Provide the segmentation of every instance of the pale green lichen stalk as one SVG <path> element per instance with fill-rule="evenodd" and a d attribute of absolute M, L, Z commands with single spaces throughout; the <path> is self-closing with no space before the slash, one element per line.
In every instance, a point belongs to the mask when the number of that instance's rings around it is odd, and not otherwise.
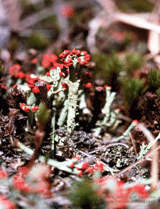
<path fill-rule="evenodd" d="M 69 139 L 73 133 L 75 126 L 75 122 L 76 112 L 78 97 L 78 92 L 80 83 L 82 66 L 89 63 L 90 57 L 90 56 L 86 51 L 82 51 L 73 49 L 72 51 L 66 50 L 58 56 L 62 59 L 60 60 L 67 64 L 69 68 L 68 87 L 68 108 L 67 127 L 67 132 Z"/>

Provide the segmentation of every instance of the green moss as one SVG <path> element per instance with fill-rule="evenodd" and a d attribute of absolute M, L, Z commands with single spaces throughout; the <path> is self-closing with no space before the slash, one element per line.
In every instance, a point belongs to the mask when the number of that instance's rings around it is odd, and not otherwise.
<path fill-rule="evenodd" d="M 50 42 L 48 38 L 44 35 L 39 33 L 35 33 L 31 35 L 28 39 L 28 47 L 30 48 L 34 48 L 39 50 L 42 49 L 46 48 L 49 44 Z"/>
<path fill-rule="evenodd" d="M 99 56 L 99 53 L 95 53 L 97 54 L 92 55 L 92 57 L 96 64 L 96 69 L 95 76 L 96 78 L 100 78 L 106 81 L 107 85 L 111 85 L 115 82 L 112 80 L 116 80 L 117 83 L 117 77 L 118 77 L 120 72 L 122 71 L 123 67 L 123 63 L 117 55 L 116 53 L 112 53 L 110 57 L 107 54 L 103 53 Z"/>
<path fill-rule="evenodd" d="M 4 66 L 0 61 L 0 80 L 3 76 L 4 72 Z"/>
<path fill-rule="evenodd" d="M 159 100 L 160 98 L 160 86 L 156 91 L 158 98 Z"/>
<path fill-rule="evenodd" d="M 151 70 L 151 71 L 148 75 L 148 81 L 149 87 L 153 90 L 155 90 L 159 88 L 160 86 L 160 70 L 158 69 L 155 69 Z"/>
<path fill-rule="evenodd" d="M 86 208 L 90 209 L 95 208 L 100 209 L 105 208 L 105 206 L 102 200 L 102 197 L 98 196 L 96 192 L 97 192 L 95 188 L 94 187 L 93 183 L 89 180 L 85 179 L 85 180 L 75 183 L 72 188 L 70 195 L 70 198 L 73 204 L 74 208 L 80 208 L 84 209 Z"/>
<path fill-rule="evenodd" d="M 138 99 L 139 95 L 143 94 L 147 89 L 149 87 L 145 86 L 145 80 L 143 79 L 133 78 L 127 77 L 122 80 L 122 88 L 124 100 L 124 103 L 127 110 L 129 110 L 130 109 L 132 104 Z"/>
<path fill-rule="evenodd" d="M 126 61 L 125 68 L 127 72 L 130 72 L 134 70 L 139 69 L 142 67 L 142 66 L 144 62 L 142 55 L 138 54 L 140 53 L 134 52 L 129 52 L 131 53 L 127 53 L 125 57 L 125 63 Z"/>

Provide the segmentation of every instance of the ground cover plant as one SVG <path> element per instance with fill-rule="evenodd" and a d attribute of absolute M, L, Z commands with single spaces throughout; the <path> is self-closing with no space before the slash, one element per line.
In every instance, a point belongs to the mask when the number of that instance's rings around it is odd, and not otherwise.
<path fill-rule="evenodd" d="M 9 22 L 13 26 L 7 46 L 1 47 L 0 60 L 0 174 L 0 209 L 29 208 L 64 208 L 102 208 L 109 209 L 142 208 L 146 209 L 159 208 L 160 191 L 159 182 L 160 96 L 160 66 L 157 60 L 159 51 L 155 54 L 153 38 L 147 46 L 147 39 L 144 32 L 116 22 L 99 24 L 105 16 L 103 10 L 108 11 L 120 8 L 116 0 L 113 5 L 102 1 L 89 1 L 85 4 L 73 1 L 20 1 L 16 0 L 14 5 L 18 10 L 17 17 Z M 142 4 L 127 5 L 132 10 L 136 9 L 151 12 Z M 155 8 L 157 8 L 157 3 L 149 3 Z M 147 47 L 152 54 L 148 55 Z M 153 26 L 150 30 L 156 32 Z M 130 21 L 128 13 L 126 17 Z"/>

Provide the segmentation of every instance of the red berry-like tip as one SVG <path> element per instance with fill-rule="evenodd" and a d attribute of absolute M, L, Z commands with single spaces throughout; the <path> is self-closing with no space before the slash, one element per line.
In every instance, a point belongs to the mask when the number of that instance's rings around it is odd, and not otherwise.
<path fill-rule="evenodd" d="M 85 162 L 83 163 L 81 168 L 84 170 L 86 170 L 88 167 L 88 162 Z"/>
<path fill-rule="evenodd" d="M 116 109 L 120 112 L 122 110 L 119 108 Z"/>
<path fill-rule="evenodd" d="M 89 167 L 84 171 L 87 173 L 94 173 L 94 168 L 91 166 Z"/>
<path fill-rule="evenodd" d="M 40 91 L 38 87 L 39 86 L 35 86 L 32 88 L 32 92 L 35 94 L 41 93 L 40 92 Z"/>
<path fill-rule="evenodd" d="M 137 124 L 138 122 L 138 120 L 134 120 L 131 122 Z"/>
<path fill-rule="evenodd" d="M 8 172 L 6 170 L 0 169 L 0 179 L 4 179 L 8 177 Z"/>
<path fill-rule="evenodd" d="M 62 77 L 64 76 L 63 72 L 59 72 L 59 76 Z"/>
<path fill-rule="evenodd" d="M 78 159 L 76 160 L 80 161 L 80 157 L 78 156 L 74 156 L 73 158 Z"/>
<path fill-rule="evenodd" d="M 92 86 L 92 84 L 91 83 L 87 83 L 85 86 L 85 88 L 91 88 Z"/>
<path fill-rule="evenodd" d="M 96 163 L 96 166 L 97 170 L 102 171 L 103 171 L 104 167 L 104 164 L 102 163 Z"/>
<path fill-rule="evenodd" d="M 77 176 L 81 177 L 83 173 L 82 169 L 77 175 Z"/>
<path fill-rule="evenodd" d="M 72 168 L 74 167 L 74 162 L 72 162 L 69 167 Z"/>
<path fill-rule="evenodd" d="M 29 169 L 28 168 L 24 166 L 20 166 L 20 168 L 19 166 L 17 170 L 19 174 L 20 173 L 23 175 L 27 175 L 29 171 Z"/>

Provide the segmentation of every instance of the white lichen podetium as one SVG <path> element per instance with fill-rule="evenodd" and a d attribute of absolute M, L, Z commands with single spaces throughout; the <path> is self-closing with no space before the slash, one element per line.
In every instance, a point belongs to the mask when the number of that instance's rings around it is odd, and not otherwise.
<path fill-rule="evenodd" d="M 81 75 L 82 67 L 83 66 L 89 63 L 90 57 L 90 56 L 86 51 L 82 51 L 74 49 L 72 51 L 66 50 L 62 53 L 59 56 L 64 63 L 68 65 L 69 76 L 68 79 L 68 109 L 67 128 L 67 133 L 69 138 L 69 140 L 72 135 L 74 130 L 75 124 L 75 120 L 77 104 L 78 96 L 78 92 L 81 79 Z"/>
<path fill-rule="evenodd" d="M 117 119 L 117 116 L 120 111 L 120 109 L 119 108 L 113 111 L 111 111 L 111 105 L 113 102 L 113 101 L 115 98 L 116 93 L 115 92 L 111 92 L 111 87 L 109 86 L 105 86 L 106 94 L 106 101 L 104 106 L 102 110 L 102 112 L 104 115 L 102 122 L 101 122 L 99 127 L 97 127 L 94 133 L 94 136 L 97 137 L 99 136 L 101 132 L 104 127 L 112 127 L 112 129 L 114 129 L 118 126 L 121 121 Z"/>

